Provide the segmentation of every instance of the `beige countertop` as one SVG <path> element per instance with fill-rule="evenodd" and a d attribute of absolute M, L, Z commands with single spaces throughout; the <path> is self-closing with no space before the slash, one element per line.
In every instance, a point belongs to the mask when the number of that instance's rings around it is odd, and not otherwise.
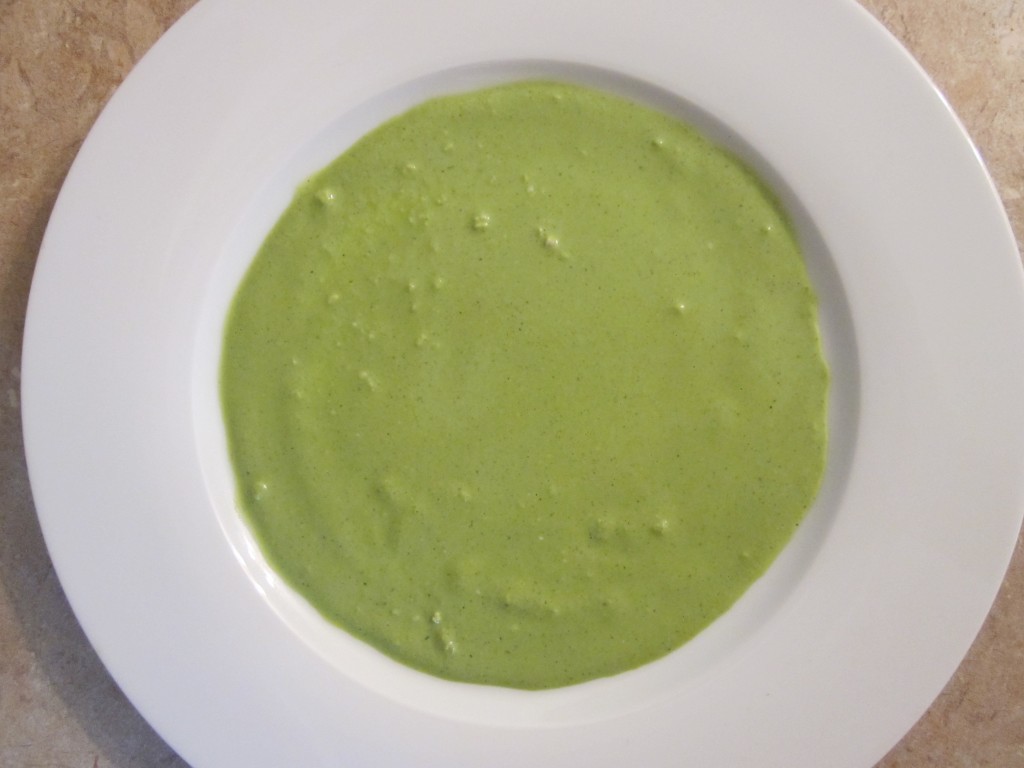
<path fill-rule="evenodd" d="M 19 365 L 25 312 L 33 268 L 45 225 L 62 181 L 80 145 L 104 103 L 140 57 L 194 0 L 0 0 L 0 768 L 118 768 L 185 765 L 135 711 L 95 656 L 67 604 L 48 557 L 37 522 L 25 468 L 19 405 Z M 989 166 L 1020 242 L 1024 235 L 1024 3 L 1019 0 L 862 0 L 863 4 L 906 45 L 939 86 L 961 118 Z M 884 768 L 1024 767 L 1024 546 L 1021 539 L 999 596 L 969 654 L 936 703 L 881 763 Z"/>

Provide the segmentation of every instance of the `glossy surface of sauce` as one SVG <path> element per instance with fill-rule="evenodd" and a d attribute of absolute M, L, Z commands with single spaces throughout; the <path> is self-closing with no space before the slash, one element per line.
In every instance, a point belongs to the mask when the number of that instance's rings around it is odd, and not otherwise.
<path fill-rule="evenodd" d="M 728 609 L 784 547 L 815 497 L 825 465 L 828 374 L 820 349 L 816 300 L 791 226 L 771 192 L 737 160 L 673 118 L 603 93 L 564 84 L 527 82 L 429 101 L 375 130 L 303 186 L 266 241 L 239 290 L 228 321 L 222 363 L 222 400 L 241 507 L 270 564 L 327 618 L 405 664 L 446 678 L 530 689 L 563 686 L 631 669 L 674 650 Z"/>

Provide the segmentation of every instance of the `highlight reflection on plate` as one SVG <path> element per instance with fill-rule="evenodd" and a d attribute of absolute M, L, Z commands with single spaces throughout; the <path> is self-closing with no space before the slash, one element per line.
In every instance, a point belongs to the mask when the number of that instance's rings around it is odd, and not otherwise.
<path fill-rule="evenodd" d="M 112 100 L 74 164 L 47 232 L 31 296 L 23 368 L 25 432 L 34 494 L 51 554 L 78 618 L 115 678 L 151 723 L 195 767 L 240 765 L 612 765 L 617 763 L 871 766 L 921 714 L 952 673 L 988 611 L 1016 538 L 1022 507 L 1024 297 L 1013 239 L 988 178 L 959 126 L 919 70 L 863 10 L 842 0 L 810 8 L 791 0 L 770 9 L 699 0 L 681 5 L 647 0 L 623 15 L 566 1 L 544 6 L 542 25 L 526 7 L 456 1 L 430 5 L 307 2 L 256 10 L 238 0 L 204 0 L 155 47 Z M 216 394 L 216 366 L 223 313 L 243 270 L 297 183 L 383 119 L 433 94 L 528 76 L 554 77 L 603 87 L 677 113 L 736 151 L 774 184 L 795 216 L 821 302 L 826 351 L 834 375 L 832 449 L 824 492 L 792 545 L 733 610 L 679 652 L 635 672 L 558 691 L 530 693 L 445 683 L 405 669 L 326 625 L 277 581 L 262 562 L 236 513 Z"/>

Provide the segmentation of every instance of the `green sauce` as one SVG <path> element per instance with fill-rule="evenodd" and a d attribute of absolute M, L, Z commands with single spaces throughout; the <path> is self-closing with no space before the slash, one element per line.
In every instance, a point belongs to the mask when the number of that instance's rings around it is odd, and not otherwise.
<path fill-rule="evenodd" d="M 231 307 L 222 360 L 222 402 L 242 509 L 271 566 L 328 619 L 408 665 L 445 678 L 529 689 L 563 686 L 635 668 L 677 648 L 724 612 L 762 574 L 791 536 L 816 495 L 825 462 L 828 375 L 820 349 L 816 302 L 792 228 L 772 194 L 735 158 L 668 116 L 602 93 L 570 85 L 530 82 L 429 101 L 376 129 L 301 188 L 256 257 Z"/>

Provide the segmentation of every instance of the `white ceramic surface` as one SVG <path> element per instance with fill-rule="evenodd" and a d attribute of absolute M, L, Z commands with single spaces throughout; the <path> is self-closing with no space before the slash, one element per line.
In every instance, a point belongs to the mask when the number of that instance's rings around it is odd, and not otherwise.
<path fill-rule="evenodd" d="M 168 742 L 196 767 L 575 765 L 870 766 L 911 726 L 950 677 L 989 609 L 1017 538 L 1024 501 L 1024 291 L 1014 241 L 992 186 L 962 129 L 921 71 L 876 22 L 849 0 L 751 2 L 640 0 L 625 8 L 570 0 L 508 4 L 447 0 L 429 4 L 314 0 L 272 4 L 203 0 L 151 50 L 105 109 L 70 172 L 45 237 L 30 300 L 23 365 L 23 414 L 33 491 L 51 555 L 77 617 L 116 680 Z M 560 77 L 616 90 L 689 118 L 750 161 L 778 188 L 796 221 L 821 298 L 827 352 L 835 378 L 830 465 L 824 493 L 792 545 L 732 612 L 674 655 L 632 673 L 559 691 L 529 693 L 451 684 L 407 670 L 325 625 L 267 571 L 235 513 L 216 399 L 216 361 L 224 309 L 245 265 L 297 182 L 382 119 L 432 94 L 527 76 Z"/>

